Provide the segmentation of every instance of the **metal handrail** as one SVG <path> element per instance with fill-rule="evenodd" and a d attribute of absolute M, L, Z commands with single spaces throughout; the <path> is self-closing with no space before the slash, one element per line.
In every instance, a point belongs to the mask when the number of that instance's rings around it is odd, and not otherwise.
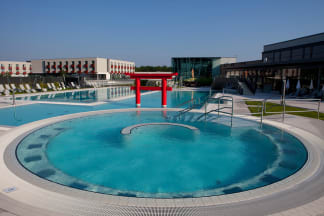
<path fill-rule="evenodd" d="M 308 112 L 312 112 L 316 111 L 317 113 L 317 119 L 319 119 L 320 113 L 320 107 L 321 99 L 307 99 L 309 98 L 301 99 L 285 99 L 285 97 L 282 101 L 282 104 L 275 104 L 270 107 L 283 106 L 283 111 L 281 112 L 267 112 L 266 109 L 267 105 L 267 101 L 275 101 L 271 99 L 265 99 L 264 102 L 264 113 L 267 114 L 267 113 L 272 114 L 282 114 L 283 122 L 284 120 L 286 112 L 287 113 L 299 113 Z M 286 101 L 307 101 L 316 102 L 318 103 L 317 108 L 318 109 L 304 108 L 300 108 L 305 110 L 300 111 L 286 111 Z"/>
<path fill-rule="evenodd" d="M 234 100 L 232 96 L 227 96 L 225 95 L 215 98 L 208 97 L 205 103 L 205 113 L 198 117 L 199 120 L 202 116 L 205 116 L 205 120 L 207 119 L 207 115 L 212 112 L 218 112 L 218 116 L 219 118 L 219 113 L 223 113 L 231 115 L 231 128 L 232 126 L 232 122 L 234 106 Z M 211 110 L 207 112 L 207 108 L 209 100 L 210 101 L 215 101 L 215 99 L 218 103 L 218 108 L 216 109 Z M 220 102 L 221 100 L 226 101 L 231 101 L 232 105 L 230 106 L 220 107 Z M 228 112 L 220 111 L 227 108 L 231 108 L 231 112 Z"/>

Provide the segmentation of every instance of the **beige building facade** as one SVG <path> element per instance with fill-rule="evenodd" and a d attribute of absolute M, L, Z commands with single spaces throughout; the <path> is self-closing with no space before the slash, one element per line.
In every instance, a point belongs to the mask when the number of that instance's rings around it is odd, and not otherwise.
<path fill-rule="evenodd" d="M 26 77 L 30 74 L 32 73 L 32 64 L 31 62 L 21 61 L 0 61 L 0 73 L 2 76 L 21 77 Z"/>
<path fill-rule="evenodd" d="M 48 59 L 32 60 L 34 74 L 46 74 L 50 75 L 66 73 L 67 74 L 78 74 L 84 76 L 88 78 L 97 79 L 104 79 L 108 80 L 112 78 L 121 78 L 126 72 L 135 72 L 135 64 L 134 62 L 119 60 L 110 59 L 102 58 L 63 58 L 61 59 Z"/>

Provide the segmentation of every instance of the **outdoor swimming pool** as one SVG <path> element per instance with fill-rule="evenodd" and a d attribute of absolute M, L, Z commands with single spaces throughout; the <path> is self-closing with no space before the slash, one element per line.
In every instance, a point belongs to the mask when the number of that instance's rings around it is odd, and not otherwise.
<path fill-rule="evenodd" d="M 93 106 L 72 105 L 52 104 L 34 104 L 0 109 L 0 125 L 4 125 L 17 126 L 34 121 L 46 118 L 75 113 L 99 110 L 112 109 L 131 108 L 135 107 L 135 97 L 117 101 L 113 101 Z M 192 99 L 196 99 L 196 103 L 200 97 L 201 100 L 209 95 L 209 92 L 199 91 L 174 91 L 168 92 L 167 103 L 169 108 L 176 107 L 187 107 L 189 104 L 181 105 L 185 102 Z M 142 102 L 141 106 L 149 108 L 157 108 L 161 107 L 161 92 L 154 92 L 150 94 L 142 95 Z M 100 93 L 96 93 L 97 96 Z"/>
<path fill-rule="evenodd" d="M 31 172 L 40 177 L 59 184 L 78 189 L 100 193 L 131 197 L 176 198 L 199 197 L 235 193 L 265 186 L 281 180 L 297 172 L 305 163 L 307 159 L 307 151 L 301 142 L 291 135 L 271 126 L 263 125 L 262 130 L 258 124 L 248 121 L 247 127 L 229 127 L 214 121 L 195 121 L 192 116 L 178 120 L 173 120 L 174 112 L 158 111 L 143 111 L 139 112 L 125 112 L 104 114 L 73 119 L 53 124 L 38 130 L 30 134 L 21 141 L 16 150 L 17 157 L 21 164 Z M 153 122 L 172 122 L 185 124 L 199 129 L 191 130 L 182 127 L 169 125 L 155 125 L 140 127 L 132 130 L 131 134 L 125 136 L 120 133 L 122 129 L 135 124 Z M 239 122 L 244 120 L 234 118 Z"/>

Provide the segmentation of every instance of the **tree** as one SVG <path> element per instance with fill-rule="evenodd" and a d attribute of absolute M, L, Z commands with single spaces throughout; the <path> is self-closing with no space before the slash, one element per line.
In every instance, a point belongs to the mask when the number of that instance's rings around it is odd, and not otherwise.
<path fill-rule="evenodd" d="M 136 67 L 136 71 L 139 72 L 155 72 L 159 71 L 164 72 L 170 72 L 172 71 L 172 67 L 166 66 L 139 66 L 141 67 Z"/>

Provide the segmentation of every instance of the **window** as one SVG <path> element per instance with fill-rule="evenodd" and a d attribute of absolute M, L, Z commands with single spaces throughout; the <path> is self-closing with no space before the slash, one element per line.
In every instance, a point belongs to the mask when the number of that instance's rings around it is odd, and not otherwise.
<path fill-rule="evenodd" d="M 285 50 L 281 52 L 281 61 L 289 61 L 290 59 L 290 50 Z"/>
<path fill-rule="evenodd" d="M 313 53 L 312 57 L 315 58 L 323 58 L 324 56 L 324 45 L 316 45 L 318 46 L 314 46 L 313 49 Z"/>
<path fill-rule="evenodd" d="M 292 60 L 299 60 L 303 58 L 303 48 L 296 48 L 292 50 Z"/>

